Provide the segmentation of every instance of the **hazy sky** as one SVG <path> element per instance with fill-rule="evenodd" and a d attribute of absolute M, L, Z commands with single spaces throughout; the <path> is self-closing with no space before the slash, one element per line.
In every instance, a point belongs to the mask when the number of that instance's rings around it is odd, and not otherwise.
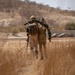
<path fill-rule="evenodd" d="M 29 1 L 34 1 L 38 3 L 42 3 L 47 4 L 53 7 L 61 7 L 63 9 L 71 8 L 69 9 L 74 10 L 75 10 L 75 0 L 31 0 Z"/>

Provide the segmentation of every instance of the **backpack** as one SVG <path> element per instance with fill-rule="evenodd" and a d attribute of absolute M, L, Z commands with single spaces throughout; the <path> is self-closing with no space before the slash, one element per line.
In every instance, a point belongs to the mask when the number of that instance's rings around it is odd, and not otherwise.
<path fill-rule="evenodd" d="M 37 34 L 37 30 L 38 32 L 37 27 L 35 22 L 33 23 L 28 23 L 28 25 L 26 30 L 29 34 L 33 35 Z"/>

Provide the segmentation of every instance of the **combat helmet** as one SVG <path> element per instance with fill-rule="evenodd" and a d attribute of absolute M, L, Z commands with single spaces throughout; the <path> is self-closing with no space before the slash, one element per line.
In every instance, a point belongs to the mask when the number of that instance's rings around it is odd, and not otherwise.
<path fill-rule="evenodd" d="M 35 19 L 37 18 L 33 15 L 30 17 L 30 20 Z"/>

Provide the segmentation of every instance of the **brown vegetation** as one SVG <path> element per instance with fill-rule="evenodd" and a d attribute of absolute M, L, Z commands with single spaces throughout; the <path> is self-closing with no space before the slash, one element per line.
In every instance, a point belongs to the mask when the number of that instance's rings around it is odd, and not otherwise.
<path fill-rule="evenodd" d="M 60 38 L 56 39 L 53 39 L 51 43 L 48 42 L 47 45 L 47 52 L 48 58 L 47 58 L 43 60 L 40 60 L 38 57 L 38 60 L 36 60 L 33 58 L 31 58 L 31 55 L 28 49 L 26 52 L 26 44 L 24 40 L 8 40 L 4 45 L 2 49 L 0 46 L 0 75 L 75 75 L 75 49 L 74 51 L 75 47 L 75 41 L 74 41 L 75 39 L 73 38 Z M 1 47 L 1 43 L 0 41 L 0 45 Z"/>
<path fill-rule="evenodd" d="M 26 45 L 25 40 L 6 40 L 2 38 L 8 38 L 8 31 L 9 32 L 10 32 L 14 29 L 10 29 L 14 27 L 11 26 L 3 27 L 2 23 L 1 25 L 0 23 L 0 32 L 6 32 L 7 34 L 4 34 L 0 33 L 0 64 L 0 75 L 20 75 L 20 73 L 24 72 L 25 75 L 27 74 L 26 73 L 26 72 L 30 73 L 26 75 L 29 75 L 42 75 L 44 72 L 44 75 L 75 75 L 75 39 L 73 38 L 53 39 L 51 43 L 47 43 L 47 52 L 48 58 L 42 61 L 38 60 L 31 60 L 34 58 L 31 58 L 31 54 L 28 54 L 25 47 Z M 35 15 L 38 17 L 43 17 L 47 20 L 48 24 L 52 27 L 58 27 L 59 30 L 59 27 L 61 31 L 61 24 L 63 29 L 62 30 L 64 29 L 64 25 L 69 22 L 74 22 L 75 20 L 75 11 L 70 11 L 66 10 L 64 11 L 60 9 L 57 8 L 57 9 L 47 6 L 49 5 L 37 4 L 36 2 L 32 2 L 28 0 L 26 0 L 23 2 L 19 0 L 0 0 L 0 22 L 4 23 L 5 21 L 2 22 L 2 19 L 9 18 L 15 18 L 19 20 L 19 19 L 21 16 L 21 23 L 19 26 L 21 27 L 16 27 L 19 29 L 16 29 L 18 33 L 19 30 L 22 31 L 24 27 L 20 26 L 22 24 L 26 22 L 29 18 L 30 16 L 34 14 Z M 18 13 L 19 15 L 15 15 Z M 34 62 L 33 64 L 31 63 Z M 33 67 L 30 66 L 32 65 Z M 16 16 L 20 16 L 18 17 Z M 21 75 L 23 75 L 22 73 Z"/>
<path fill-rule="evenodd" d="M 51 44 L 48 45 L 49 49 L 48 47 L 48 57 L 49 55 L 48 59 L 45 64 L 45 70 L 44 68 L 45 73 L 44 71 L 45 74 L 43 75 L 75 75 L 75 42 L 73 38 L 65 38 L 61 39 L 57 39 L 59 40 L 55 42 L 54 40 Z"/>
<path fill-rule="evenodd" d="M 5 0 L 7 1 L 3 0 L 0 0 L 0 19 L 6 19 L 4 18 L 8 19 L 6 18 L 11 18 L 14 20 L 9 20 L 11 19 L 7 20 L 1 21 L 0 25 L 4 24 L 5 25 L 6 25 L 5 22 L 9 22 L 7 24 L 9 23 L 10 25 L 14 24 L 18 25 L 22 25 L 22 24 L 26 23 L 27 19 L 28 21 L 31 15 L 34 15 L 38 18 L 44 17 L 47 22 L 52 29 L 57 29 L 62 30 L 66 27 L 64 27 L 66 23 L 71 22 L 69 21 L 74 22 L 75 20 L 75 16 L 74 18 L 75 14 L 75 11 L 62 10 L 59 8 L 57 8 L 49 7 L 49 5 L 45 5 L 41 3 L 39 4 L 38 4 L 35 2 L 34 1 L 32 2 L 29 0 L 23 0 L 25 1 L 17 0 Z M 14 19 L 15 18 L 17 19 Z"/>
<path fill-rule="evenodd" d="M 1 47 L 0 48 L 0 75 L 17 75 L 25 66 L 26 68 L 28 63 L 28 67 L 30 63 L 28 62 L 30 59 L 29 55 L 28 57 L 25 49 L 25 43 L 26 45 L 25 41 L 14 40 L 10 40 L 3 43 L 5 44 Z M 2 44 L 0 41 L 0 46 Z M 3 48 L 2 49 L 2 47 L 3 47 Z"/>

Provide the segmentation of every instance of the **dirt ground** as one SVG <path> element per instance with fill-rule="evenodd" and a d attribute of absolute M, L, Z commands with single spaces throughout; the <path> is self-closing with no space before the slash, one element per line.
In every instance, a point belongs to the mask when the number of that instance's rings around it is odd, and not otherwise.
<path fill-rule="evenodd" d="M 3 45 L 3 49 L 1 45 L 2 43 L 1 41 L 0 44 L 0 75 L 75 75 L 75 38 L 58 38 L 56 39 L 52 39 L 52 40 L 50 43 L 48 40 L 47 47 L 47 56 L 49 56 L 45 59 L 43 60 L 40 60 L 40 57 L 37 59 L 32 55 L 30 49 L 28 48 L 27 50 L 26 45 L 26 41 L 24 40 L 9 40 L 5 41 L 5 44 Z"/>

